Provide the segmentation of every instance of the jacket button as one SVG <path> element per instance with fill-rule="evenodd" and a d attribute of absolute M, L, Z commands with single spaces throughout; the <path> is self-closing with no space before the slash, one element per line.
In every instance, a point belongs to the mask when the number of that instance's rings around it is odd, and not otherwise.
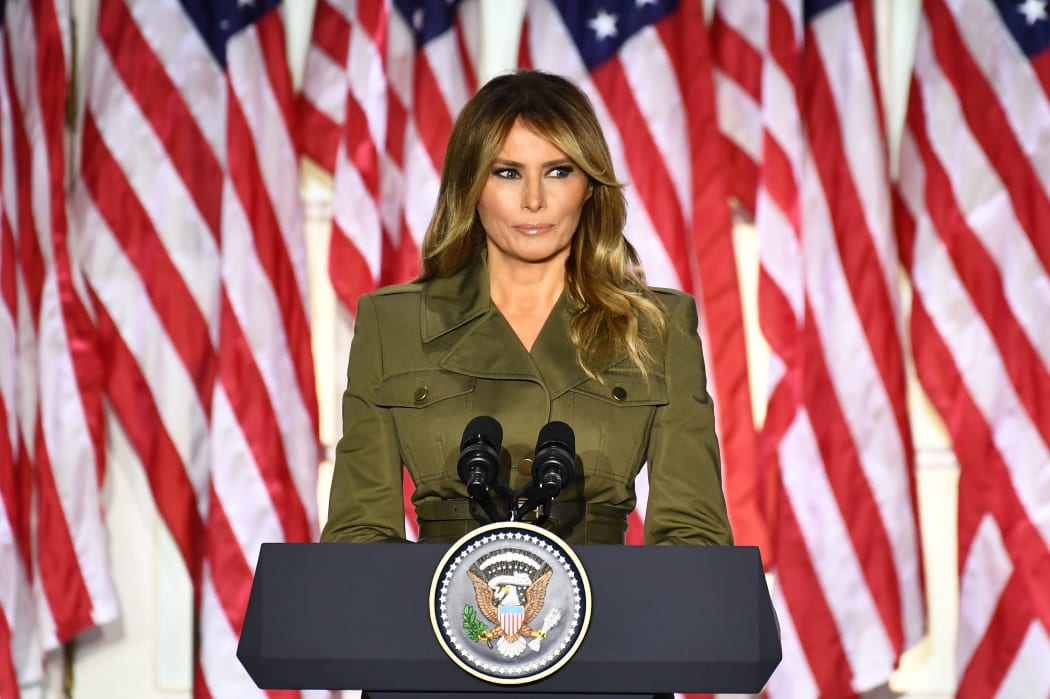
<path fill-rule="evenodd" d="M 422 403 L 427 398 L 428 392 L 427 386 L 423 385 L 416 389 L 414 395 L 414 399 L 416 403 Z"/>
<path fill-rule="evenodd" d="M 627 391 L 621 386 L 617 386 L 612 390 L 612 395 L 615 400 L 621 402 L 627 399 Z"/>
<path fill-rule="evenodd" d="M 532 459 L 526 457 L 521 459 L 518 464 L 518 469 L 520 473 L 524 476 L 531 476 L 532 473 L 533 461 Z"/>

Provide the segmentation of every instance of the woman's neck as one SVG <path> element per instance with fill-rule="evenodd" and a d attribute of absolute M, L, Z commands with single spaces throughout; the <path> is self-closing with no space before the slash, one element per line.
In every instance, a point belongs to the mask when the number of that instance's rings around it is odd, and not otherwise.
<path fill-rule="evenodd" d="M 565 286 L 564 264 L 506 264 L 493 261 L 490 257 L 489 270 L 490 297 L 493 303 L 500 311 L 526 349 L 530 351 L 551 310 L 557 302 Z"/>
<path fill-rule="evenodd" d="M 489 260 L 489 279 L 490 295 L 493 302 L 501 311 L 513 310 L 526 311 L 537 308 L 549 311 L 562 293 L 565 285 L 565 273 L 563 265 L 526 264 L 508 264 Z"/>

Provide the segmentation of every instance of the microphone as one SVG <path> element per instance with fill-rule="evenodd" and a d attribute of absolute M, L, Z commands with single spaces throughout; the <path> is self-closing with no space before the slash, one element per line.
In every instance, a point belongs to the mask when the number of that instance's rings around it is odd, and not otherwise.
<path fill-rule="evenodd" d="M 549 493 L 549 499 L 553 500 L 574 478 L 575 459 L 575 439 L 573 429 L 564 422 L 552 421 L 540 430 L 534 455 L 532 476 L 542 492 Z"/>
<path fill-rule="evenodd" d="M 467 487 L 467 491 L 470 498 L 480 504 L 488 516 L 494 521 L 501 519 L 487 492 L 497 483 L 499 464 L 499 456 L 503 435 L 502 427 L 494 418 L 487 416 L 477 416 L 470 421 L 464 431 L 461 441 L 457 470 L 459 478 Z"/>
<path fill-rule="evenodd" d="M 573 479 L 575 470 L 575 439 L 573 430 L 565 422 L 551 421 L 540 430 L 534 455 L 532 471 L 532 482 L 522 491 L 521 496 L 527 496 L 514 511 L 512 520 L 516 520 L 539 505 L 544 505 L 544 514 L 537 522 L 543 522 L 549 515 L 549 505 Z"/>

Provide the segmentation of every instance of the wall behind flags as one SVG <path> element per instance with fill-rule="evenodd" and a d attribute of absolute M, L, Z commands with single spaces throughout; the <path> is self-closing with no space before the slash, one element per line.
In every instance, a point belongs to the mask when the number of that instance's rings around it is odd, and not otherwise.
<path fill-rule="evenodd" d="M 89 698 L 181 699 L 192 694 L 192 591 L 175 544 L 152 504 L 151 491 L 140 470 L 124 466 L 136 462 L 129 445 L 119 429 L 108 433 L 110 453 L 104 500 L 112 564 L 121 610 L 119 621 L 83 635 L 72 647 L 73 697 Z M 912 375 L 907 392 L 917 450 L 918 482 L 929 619 L 929 634 L 905 659 L 891 686 L 910 697 L 949 697 L 954 690 L 954 640 L 958 591 L 955 529 L 958 470 L 944 430 Z M 303 196 L 310 270 L 311 320 L 320 412 L 321 440 L 330 457 L 340 429 L 339 398 L 345 383 L 345 361 L 350 338 L 327 276 L 327 261 L 332 189 L 330 179 L 311 163 L 304 163 Z M 883 88 L 892 153 L 902 127 L 919 4 L 877 0 L 878 53 L 882 74 L 890 76 Z M 738 222 L 734 235 L 744 299 L 752 399 L 757 423 L 763 420 L 769 351 L 757 323 L 758 246 L 756 232 L 747 222 Z M 481 80 L 516 64 L 517 36 L 526 0 L 482 0 Z M 301 79 L 316 0 L 285 0 L 289 60 L 294 80 Z M 77 29 L 77 64 L 84 66 L 96 13 L 96 0 L 74 0 L 73 7 Z M 64 666 L 60 657 L 51 657 L 45 685 L 25 688 L 22 695 L 34 699 L 63 697 Z M 325 513 L 330 463 L 324 463 L 318 490 L 319 512 Z M 714 0 L 705 0 L 709 14 Z M 907 304 L 908 287 L 901 281 Z"/>

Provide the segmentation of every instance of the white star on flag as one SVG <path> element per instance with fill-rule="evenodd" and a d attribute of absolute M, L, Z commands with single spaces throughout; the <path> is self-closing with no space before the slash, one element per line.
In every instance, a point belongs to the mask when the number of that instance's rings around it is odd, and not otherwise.
<path fill-rule="evenodd" d="M 588 21 L 588 26 L 593 29 L 598 39 L 603 39 L 616 36 L 618 32 L 616 27 L 616 23 L 618 19 L 617 15 L 609 13 L 602 8 L 594 18 Z"/>
<path fill-rule="evenodd" d="M 1017 10 L 1025 16 L 1026 24 L 1030 26 L 1035 24 L 1039 20 L 1047 20 L 1047 13 L 1046 0 L 1026 0 L 1018 5 Z"/>

